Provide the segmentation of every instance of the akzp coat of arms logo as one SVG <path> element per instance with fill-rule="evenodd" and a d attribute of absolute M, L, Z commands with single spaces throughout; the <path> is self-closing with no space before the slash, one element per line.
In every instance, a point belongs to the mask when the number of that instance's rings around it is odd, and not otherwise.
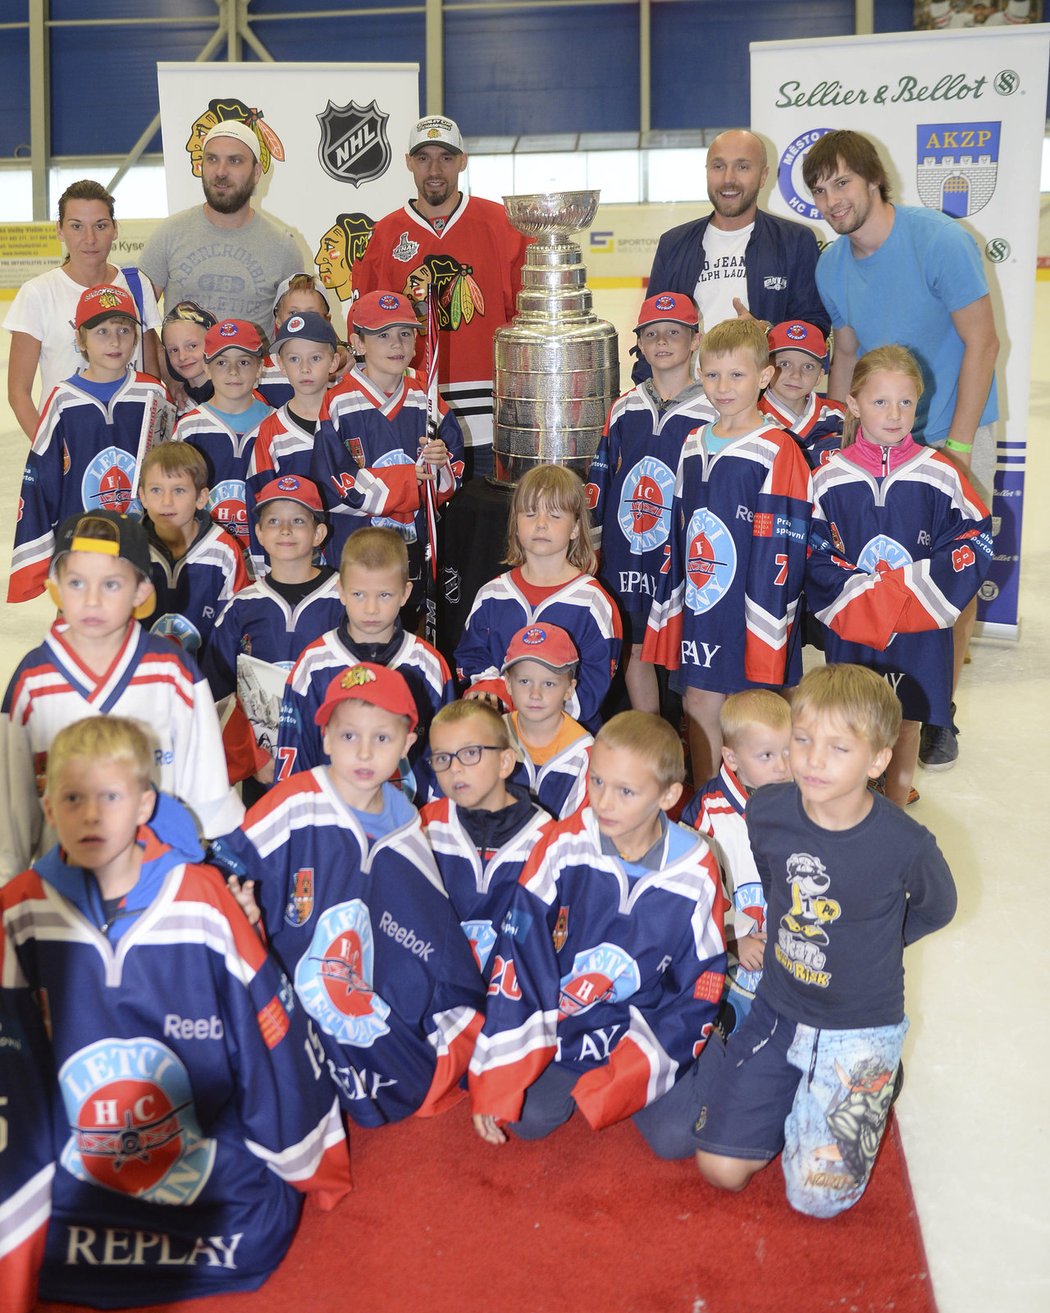
<path fill-rule="evenodd" d="M 318 148 L 319 163 L 330 176 L 337 181 L 350 183 L 356 187 L 379 178 L 386 172 L 391 160 L 391 152 L 386 127 L 389 116 L 381 111 L 374 100 L 367 106 L 362 107 L 352 100 L 346 106 L 336 106 L 329 100 L 326 109 L 316 116 L 321 127 L 321 138 Z"/>
<path fill-rule="evenodd" d="M 923 205 L 956 218 L 966 217 L 979 211 L 991 200 L 996 184 L 1001 126 L 1000 122 L 917 124 L 917 187 Z"/>

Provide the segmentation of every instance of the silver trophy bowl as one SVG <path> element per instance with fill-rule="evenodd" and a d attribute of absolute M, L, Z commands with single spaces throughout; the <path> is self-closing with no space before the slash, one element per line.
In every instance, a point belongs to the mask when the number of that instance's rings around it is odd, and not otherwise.
<path fill-rule="evenodd" d="M 591 224 L 597 211 L 600 194 L 598 190 L 525 195 L 505 196 L 503 202 L 511 224 L 520 232 L 536 239 L 546 239 L 552 243 L 562 240 Z"/>
<path fill-rule="evenodd" d="M 579 246 L 569 236 L 594 222 L 600 193 L 596 190 L 504 197 L 504 205 L 512 226 L 534 240 L 527 250 L 514 321 L 497 329 L 494 336 L 494 473 L 490 481 L 498 486 L 513 487 L 530 468 L 547 463 L 564 464 L 585 479 L 611 404 L 618 392 L 618 354 L 615 328 L 594 314 Z"/>

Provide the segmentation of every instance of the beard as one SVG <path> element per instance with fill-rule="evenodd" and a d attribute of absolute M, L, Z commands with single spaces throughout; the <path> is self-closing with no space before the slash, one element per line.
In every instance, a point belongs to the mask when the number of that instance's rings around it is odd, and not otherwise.
<path fill-rule="evenodd" d="M 207 203 L 215 211 L 222 214 L 230 214 L 237 213 L 250 201 L 255 189 L 255 182 L 252 178 L 240 188 L 220 193 L 214 190 L 215 183 L 226 180 L 221 178 L 203 181 L 203 188 Z"/>
<path fill-rule="evenodd" d="M 757 186 L 752 189 L 746 190 L 741 190 L 735 198 L 724 198 L 717 193 L 709 189 L 708 196 L 713 207 L 720 216 L 727 218 L 736 218 L 746 213 L 756 202 L 761 188 Z"/>

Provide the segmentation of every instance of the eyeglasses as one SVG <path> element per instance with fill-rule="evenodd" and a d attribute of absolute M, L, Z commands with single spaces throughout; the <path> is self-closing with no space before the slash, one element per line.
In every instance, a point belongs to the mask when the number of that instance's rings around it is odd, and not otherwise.
<path fill-rule="evenodd" d="M 468 745 L 452 753 L 444 752 L 430 753 L 428 759 L 435 772 L 442 773 L 450 768 L 453 758 L 465 766 L 472 766 L 480 763 L 483 751 L 492 751 L 503 752 L 503 748 L 492 745 Z"/>

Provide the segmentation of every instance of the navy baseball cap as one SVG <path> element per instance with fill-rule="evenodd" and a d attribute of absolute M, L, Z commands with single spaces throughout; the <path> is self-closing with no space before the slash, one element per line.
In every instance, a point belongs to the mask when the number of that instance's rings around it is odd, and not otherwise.
<path fill-rule="evenodd" d="M 273 339 L 272 350 L 276 351 L 285 341 L 294 340 L 325 344 L 335 349 L 339 343 L 336 334 L 330 321 L 317 311 L 305 311 L 292 314 L 280 328 Z"/>

